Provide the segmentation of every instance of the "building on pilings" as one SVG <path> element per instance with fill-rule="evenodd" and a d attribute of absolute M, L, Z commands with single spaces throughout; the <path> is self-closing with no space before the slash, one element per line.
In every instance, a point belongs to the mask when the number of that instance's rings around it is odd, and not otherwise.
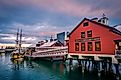
<path fill-rule="evenodd" d="M 96 18 L 90 19 L 85 18 L 71 31 L 69 35 L 68 50 L 69 53 L 68 58 L 74 58 L 83 59 L 88 57 L 90 58 L 94 58 L 94 60 L 99 60 L 105 58 L 110 58 L 113 63 L 118 63 L 118 60 L 120 60 L 121 54 L 121 32 L 115 28 L 108 25 L 108 19 L 104 14 L 103 17 L 100 19 Z"/>

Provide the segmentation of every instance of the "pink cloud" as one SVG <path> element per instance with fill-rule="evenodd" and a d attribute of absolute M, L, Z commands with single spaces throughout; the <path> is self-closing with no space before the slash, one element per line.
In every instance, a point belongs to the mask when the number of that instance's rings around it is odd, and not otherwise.
<path fill-rule="evenodd" d="M 65 14 L 69 15 L 78 16 L 92 16 L 99 15 L 103 12 L 108 12 L 108 10 L 104 9 L 100 9 L 94 10 L 92 11 L 93 6 L 88 4 L 80 3 L 75 0 L 12 0 L 10 3 L 10 1 L 5 3 L 12 5 L 13 5 L 32 6 L 38 8 L 42 8 L 48 11 L 52 11 L 53 12 Z"/>
<path fill-rule="evenodd" d="M 41 7 L 47 10 L 51 11 L 65 14 L 69 15 L 80 16 L 92 16 L 97 15 L 100 11 L 101 10 L 97 10 L 92 12 L 91 9 L 92 7 L 90 5 L 86 4 L 78 3 L 77 1 L 73 0 L 30 0 L 30 4 L 31 4 L 35 6 Z"/>
<path fill-rule="evenodd" d="M 0 4 L 4 4 L 14 6 L 18 6 L 33 7 L 48 10 L 46 11 L 50 11 L 52 12 L 64 14 L 73 16 L 77 16 L 81 17 L 81 16 L 85 17 L 96 16 L 102 15 L 102 13 L 105 13 L 109 15 L 107 16 L 120 17 L 121 10 L 119 6 L 121 5 L 121 1 L 109 0 L 98 0 L 100 1 L 94 0 L 10 0 L 12 1 L 5 0 L 1 0 L 0 3 Z"/>

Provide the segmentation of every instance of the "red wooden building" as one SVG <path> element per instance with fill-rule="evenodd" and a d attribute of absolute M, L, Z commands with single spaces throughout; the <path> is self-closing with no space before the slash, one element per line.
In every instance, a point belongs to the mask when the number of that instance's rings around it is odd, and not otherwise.
<path fill-rule="evenodd" d="M 121 47 L 120 43 L 121 37 L 121 32 L 114 28 L 107 25 L 108 18 L 104 17 L 99 20 L 95 19 L 89 20 L 91 19 L 84 18 L 72 31 L 69 35 L 69 42 L 68 47 L 69 57 L 74 58 L 72 57 L 76 55 L 80 58 L 82 58 L 84 56 L 92 56 L 96 59 L 98 59 L 100 57 L 114 57 L 115 52 L 116 48 L 117 48 L 119 51 Z"/>

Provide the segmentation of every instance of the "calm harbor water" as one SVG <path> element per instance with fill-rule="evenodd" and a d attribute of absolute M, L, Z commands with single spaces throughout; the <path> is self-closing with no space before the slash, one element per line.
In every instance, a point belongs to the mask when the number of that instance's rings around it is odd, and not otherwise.
<path fill-rule="evenodd" d="M 69 66 L 62 62 L 56 62 L 42 61 L 38 60 L 40 61 L 35 61 L 25 60 L 21 62 L 15 61 L 11 61 L 10 58 L 9 53 L 5 54 L 4 56 L 4 54 L 0 55 L 0 80 L 116 80 L 116 76 L 115 78 L 114 75 L 105 75 L 107 76 L 103 75 L 107 73 L 99 74 L 96 69 L 89 71 L 80 67 L 77 67 L 70 70 Z M 100 76 L 101 75 L 103 76 Z"/>

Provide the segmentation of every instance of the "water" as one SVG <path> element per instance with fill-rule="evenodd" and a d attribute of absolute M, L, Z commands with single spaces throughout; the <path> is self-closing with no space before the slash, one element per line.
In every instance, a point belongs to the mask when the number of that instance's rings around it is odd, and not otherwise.
<path fill-rule="evenodd" d="M 114 80 L 116 79 L 114 78 L 110 75 L 109 76 L 113 78 L 110 79 L 106 78 L 108 77 L 103 76 L 102 79 L 101 78 L 99 74 L 96 69 L 89 71 L 88 72 L 85 68 L 85 70 L 82 68 L 77 67 L 71 68 L 71 71 L 69 66 L 62 62 L 57 62 L 41 61 L 35 61 L 25 60 L 21 62 L 15 61 L 11 61 L 10 58 L 9 53 L 5 54 L 7 55 L 0 55 L 0 80 L 106 80 L 106 79 L 111 80 L 111 79 Z"/>

